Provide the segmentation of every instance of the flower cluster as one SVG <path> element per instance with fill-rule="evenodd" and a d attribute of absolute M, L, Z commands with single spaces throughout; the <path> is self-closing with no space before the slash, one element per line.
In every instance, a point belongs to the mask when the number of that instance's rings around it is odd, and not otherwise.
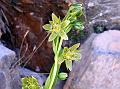
<path fill-rule="evenodd" d="M 42 27 L 47 31 L 51 33 L 50 38 L 49 36 L 49 41 L 53 41 L 56 37 L 60 37 L 65 40 L 68 40 L 68 37 L 66 33 L 65 32 L 65 28 L 69 25 L 70 21 L 68 20 L 61 21 L 60 18 L 58 18 L 53 12 L 52 15 L 52 21 L 48 21 L 51 23 L 49 24 L 47 24 Z"/>
<path fill-rule="evenodd" d="M 64 47 L 63 51 L 60 56 L 58 62 L 60 64 L 65 61 L 65 63 L 68 70 L 69 68 L 70 72 L 72 68 L 72 61 L 75 60 L 77 61 L 78 60 L 82 57 L 81 56 L 79 52 L 81 51 L 76 49 L 80 46 L 80 43 L 79 43 L 77 44 L 76 44 L 69 48 L 68 47 Z"/>

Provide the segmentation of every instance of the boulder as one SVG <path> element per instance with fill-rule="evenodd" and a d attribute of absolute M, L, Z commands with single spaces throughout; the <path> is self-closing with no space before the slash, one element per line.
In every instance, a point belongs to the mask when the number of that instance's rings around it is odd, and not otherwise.
<path fill-rule="evenodd" d="M 23 78 L 24 77 L 28 77 L 29 75 L 29 77 L 33 76 L 34 77 L 38 80 L 39 84 L 39 85 L 43 85 L 43 84 L 47 78 L 44 73 L 37 73 L 26 68 L 19 67 L 20 76 Z"/>
<path fill-rule="evenodd" d="M 14 62 L 15 64 L 16 59 L 15 61 L 15 52 L 14 52 L 9 49 L 5 47 L 1 44 L 0 45 L 0 89 L 21 89 L 20 82 L 20 78 L 19 73 L 16 66 L 16 68 L 12 68 L 11 70 L 11 66 Z"/>
<path fill-rule="evenodd" d="M 120 0 L 85 0 L 84 2 L 86 14 L 86 17 L 88 24 L 89 29 L 92 29 L 89 31 L 93 31 L 94 27 L 97 27 L 99 29 L 98 27 L 102 27 L 104 29 L 102 30 L 109 29 L 120 29 L 120 9 L 119 9 L 120 7 L 119 2 L 120 4 Z"/>
<path fill-rule="evenodd" d="M 80 62 L 74 62 L 73 66 L 73 70 L 72 70 L 66 83 L 63 89 L 120 89 L 120 38 L 120 31 L 114 30 L 110 30 L 108 31 L 103 32 L 105 33 L 97 34 L 92 34 L 86 42 L 81 46 L 80 51 L 81 49 L 82 58 Z"/>

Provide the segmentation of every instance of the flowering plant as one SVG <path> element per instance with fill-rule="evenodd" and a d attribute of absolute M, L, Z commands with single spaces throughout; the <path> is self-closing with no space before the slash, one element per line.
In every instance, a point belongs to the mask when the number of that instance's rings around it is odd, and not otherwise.
<path fill-rule="evenodd" d="M 80 43 L 78 43 L 69 48 L 67 47 L 62 48 L 62 44 L 64 40 L 68 40 L 68 38 L 67 33 L 73 28 L 71 27 L 77 26 L 77 28 L 82 29 L 83 29 L 83 23 L 79 22 L 78 22 L 77 18 L 79 18 L 83 13 L 82 11 L 83 9 L 81 4 L 74 4 L 72 5 L 71 5 L 65 17 L 61 20 L 59 16 L 58 18 L 53 12 L 52 15 L 52 21 L 49 21 L 49 24 L 45 24 L 43 27 L 50 35 L 48 41 L 51 42 L 52 42 L 53 49 L 54 55 L 55 53 L 54 59 L 54 63 L 52 67 L 49 75 L 46 81 L 44 86 L 39 87 L 38 89 L 53 89 L 55 84 L 58 79 L 65 80 L 67 77 L 68 76 L 67 73 L 61 72 L 60 74 L 59 70 L 62 63 L 65 62 L 67 69 L 72 70 L 72 61 L 75 60 L 80 60 L 80 54 L 78 48 L 80 45 Z M 24 88 L 22 89 L 26 89 L 28 88 Z M 26 80 L 27 81 L 28 77 Z"/>

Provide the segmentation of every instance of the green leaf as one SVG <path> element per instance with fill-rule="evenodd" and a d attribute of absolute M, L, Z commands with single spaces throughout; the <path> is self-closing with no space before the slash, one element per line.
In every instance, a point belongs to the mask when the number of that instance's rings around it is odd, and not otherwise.
<path fill-rule="evenodd" d="M 67 73 L 61 72 L 61 74 L 60 72 L 58 76 L 60 80 L 64 80 L 68 77 Z"/>
<path fill-rule="evenodd" d="M 68 20 L 66 20 L 62 22 L 61 25 L 63 28 L 67 27 L 70 23 L 70 21 Z"/>
<path fill-rule="evenodd" d="M 57 34 L 53 32 L 54 33 L 50 33 L 52 34 L 50 35 L 48 40 L 49 42 L 54 40 L 57 36 Z"/>
<path fill-rule="evenodd" d="M 52 18 L 53 22 L 58 23 L 60 22 L 60 20 L 53 12 L 52 14 Z"/>
<path fill-rule="evenodd" d="M 56 89 L 54 88 L 57 83 L 58 79 L 58 75 L 60 68 L 61 65 L 58 64 L 57 67 L 57 72 L 55 80 L 54 79 L 53 89 Z"/>
<path fill-rule="evenodd" d="M 79 49 L 80 43 L 78 43 L 69 48 L 71 51 L 76 50 L 78 47 Z"/>
<path fill-rule="evenodd" d="M 62 39 L 67 40 L 68 40 L 68 36 L 67 35 L 64 31 L 60 31 L 60 33 L 59 34 Z"/>
<path fill-rule="evenodd" d="M 42 27 L 47 31 L 48 31 L 52 29 L 51 25 L 50 24 L 46 24 Z"/>
<path fill-rule="evenodd" d="M 51 82 L 52 75 L 54 67 L 54 63 L 50 71 L 50 73 L 45 83 L 44 89 L 48 89 L 49 86 Z"/>
<path fill-rule="evenodd" d="M 65 62 L 67 69 L 69 69 L 71 72 L 72 68 L 72 61 L 70 60 L 66 60 Z"/>

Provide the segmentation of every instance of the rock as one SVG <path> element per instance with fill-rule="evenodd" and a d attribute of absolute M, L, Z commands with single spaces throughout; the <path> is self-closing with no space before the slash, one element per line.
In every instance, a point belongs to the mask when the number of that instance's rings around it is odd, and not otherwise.
<path fill-rule="evenodd" d="M 20 78 L 19 73 L 17 69 L 18 68 L 15 68 L 11 69 L 11 66 L 14 62 L 15 64 L 16 59 L 15 61 L 15 52 L 14 52 L 9 49 L 5 47 L 1 44 L 0 45 L 0 89 L 21 89 L 20 83 L 21 85 L 20 80 Z"/>
<path fill-rule="evenodd" d="M 88 22 L 88 29 L 89 27 L 92 31 L 94 28 L 93 28 L 94 26 L 97 27 L 95 26 L 100 27 L 106 27 L 102 30 L 106 29 L 108 30 L 109 29 L 116 29 L 120 30 L 120 24 L 119 26 L 120 22 L 120 9 L 119 9 L 120 7 L 119 2 L 120 4 L 120 0 L 86 0 L 84 1 L 86 12 L 86 18 Z"/>
<path fill-rule="evenodd" d="M 120 71 L 120 38 L 120 31 L 114 30 L 108 30 L 110 31 L 105 31 L 105 32 L 98 35 L 94 34 L 92 34 L 88 40 L 82 45 L 80 49 L 82 54 L 82 58 L 80 62 L 74 62 L 73 66 L 73 70 L 72 70 L 68 79 L 63 89 L 120 89 L 120 75 L 119 77 Z"/>
<path fill-rule="evenodd" d="M 83 3 L 83 0 L 65 0 L 66 2 L 73 3 Z"/>
<path fill-rule="evenodd" d="M 54 88 L 55 89 L 63 89 L 63 87 L 65 83 L 66 82 L 62 80 L 58 80 Z"/>
<path fill-rule="evenodd" d="M 2 89 L 6 89 L 6 79 L 3 73 L 4 72 L 0 72 L 0 81 L 1 79 L 0 84 L 0 88 Z"/>
<path fill-rule="evenodd" d="M 45 83 L 46 77 L 44 74 L 37 73 L 25 68 L 21 68 L 20 66 L 19 70 L 20 72 L 20 76 L 23 77 L 32 76 L 36 78 L 38 80 L 39 84 L 39 85 L 43 85 L 44 81 Z"/>

